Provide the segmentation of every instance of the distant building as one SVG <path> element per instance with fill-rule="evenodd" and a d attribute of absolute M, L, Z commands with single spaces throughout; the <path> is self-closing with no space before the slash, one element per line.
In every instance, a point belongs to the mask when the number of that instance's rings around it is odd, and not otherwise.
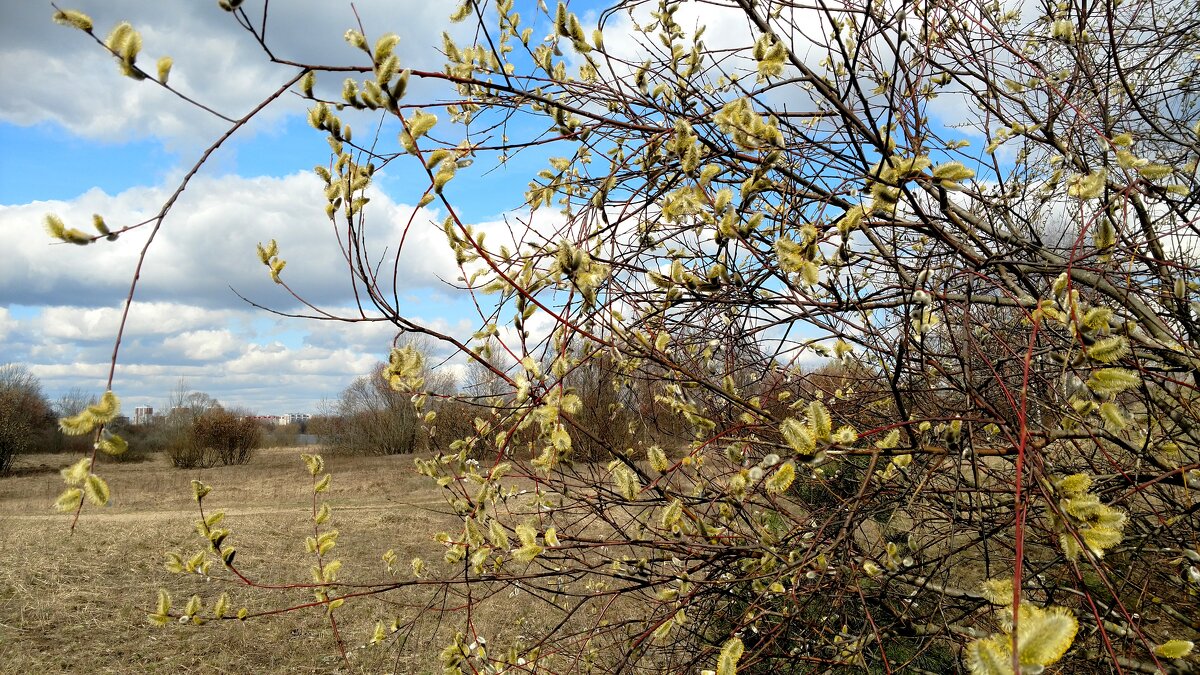
<path fill-rule="evenodd" d="M 291 424 L 303 424 L 311 419 L 311 414 L 293 413 L 282 415 L 261 415 L 249 416 L 247 417 L 265 425 L 284 426 Z"/>
<path fill-rule="evenodd" d="M 153 408 L 149 406 L 140 406 L 135 408 L 133 423 L 139 425 L 149 424 L 153 420 L 154 414 Z"/>

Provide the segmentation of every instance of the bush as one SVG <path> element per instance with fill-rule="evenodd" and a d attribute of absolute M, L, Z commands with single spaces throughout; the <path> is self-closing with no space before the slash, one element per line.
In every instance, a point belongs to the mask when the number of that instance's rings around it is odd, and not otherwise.
<path fill-rule="evenodd" d="M 217 452 L 198 443 L 189 432 L 180 435 L 172 442 L 164 448 L 174 467 L 185 469 L 200 468 L 209 468 L 216 465 L 220 459 Z"/>
<path fill-rule="evenodd" d="M 126 437 L 130 444 L 148 453 L 168 453 L 171 447 L 179 443 L 188 430 L 181 425 L 172 424 L 163 419 L 155 419 L 148 423 L 132 426 L 126 430 Z"/>
<path fill-rule="evenodd" d="M 27 452 L 33 447 L 34 432 L 26 418 L 19 413 L 13 403 L 12 393 L 0 391 L 0 474 L 6 473 L 10 470 L 15 455 Z"/>
<path fill-rule="evenodd" d="M 43 396 L 40 383 L 28 369 L 18 364 L 0 364 L 0 473 L 7 473 L 10 469 L 15 455 L 28 452 L 44 451 L 52 445 L 52 440 L 57 433 L 49 404 Z"/>
<path fill-rule="evenodd" d="M 192 453 L 199 449 L 203 458 L 203 453 L 211 453 L 214 460 L 226 465 L 242 465 L 250 460 L 254 449 L 259 445 L 262 435 L 262 429 L 258 423 L 245 415 L 219 408 L 213 408 L 196 417 L 191 426 Z M 206 457 L 201 461 L 207 461 Z"/>
<path fill-rule="evenodd" d="M 260 423 L 261 439 L 258 447 L 265 448 L 284 448 L 298 446 L 298 435 L 302 433 L 302 426 L 294 423 L 285 425 L 264 424 Z"/>
<path fill-rule="evenodd" d="M 254 449 L 260 446 L 263 434 L 261 426 L 254 420 L 240 413 L 215 407 L 193 415 L 178 415 L 160 419 L 149 425 L 130 428 L 130 444 L 146 452 L 164 452 L 176 468 L 209 468 L 218 464 L 239 465 L 250 461 Z"/>
<path fill-rule="evenodd" d="M 410 395 L 392 390 L 378 373 L 358 378 L 342 392 L 336 404 L 336 415 L 312 427 L 319 430 L 331 451 L 348 454 L 369 454 L 382 455 L 407 454 L 423 450 L 427 445 L 427 436 L 410 401 Z"/>

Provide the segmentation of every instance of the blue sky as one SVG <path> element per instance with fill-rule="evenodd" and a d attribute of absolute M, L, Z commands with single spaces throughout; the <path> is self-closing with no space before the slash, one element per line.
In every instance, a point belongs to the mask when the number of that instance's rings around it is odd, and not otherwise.
<path fill-rule="evenodd" d="M 88 228 L 94 211 L 115 227 L 136 223 L 155 213 L 201 150 L 224 129 L 222 123 L 147 84 L 121 77 L 112 61 L 84 34 L 52 23 L 50 3 L 28 2 L 0 6 L 0 83 L 10 94 L 0 104 L 0 229 L 8 243 L 0 271 L 0 360 L 29 365 L 52 399 L 72 387 L 98 393 L 103 387 L 118 315 L 145 233 L 141 230 L 84 248 L 52 243 L 43 231 L 43 215 L 54 211 L 74 227 Z M 329 149 L 323 136 L 306 125 L 304 104 L 287 96 L 213 157 L 181 198 L 149 255 L 113 386 L 126 405 L 162 405 L 180 379 L 226 403 L 266 414 L 313 411 L 385 356 L 396 331 L 386 324 L 346 324 L 282 319 L 247 306 L 229 288 L 280 311 L 294 311 L 298 305 L 273 284 L 255 256 L 255 243 L 275 238 L 289 265 L 285 278 L 325 308 L 349 307 L 349 284 L 312 166 L 328 164 Z M 144 36 L 140 63 L 151 68 L 159 55 L 173 56 L 172 84 L 230 116 L 240 116 L 294 71 L 265 64 L 261 52 L 214 1 L 80 0 L 67 6 L 90 14 L 101 37 L 120 21 L 129 20 Z M 444 215 L 432 206 L 418 211 L 401 264 L 401 303 L 405 314 L 443 329 L 470 334 L 477 326 L 468 299 L 442 282 L 458 274 L 438 224 Z M 271 37 L 286 56 L 328 63 L 359 63 L 364 56 L 344 44 L 343 33 L 356 22 L 349 3 L 299 1 L 272 5 Z M 449 3 L 409 3 L 401 14 L 389 0 L 360 0 L 354 4 L 372 36 L 392 30 L 402 37 L 397 52 L 406 66 L 439 70 L 440 31 L 448 28 Z M 420 195 L 411 163 L 396 163 L 380 175 L 368 218 L 379 247 L 393 245 Z M 513 169 L 472 181 L 457 199 L 467 219 L 493 220 L 520 203 L 529 172 Z M 383 147 L 395 146 L 395 129 L 385 126 Z M 417 84 L 413 96 L 429 98 L 438 94 Z M 340 90 L 340 78 L 329 77 L 321 84 Z M 356 121 L 356 136 L 361 140 L 369 127 Z"/>

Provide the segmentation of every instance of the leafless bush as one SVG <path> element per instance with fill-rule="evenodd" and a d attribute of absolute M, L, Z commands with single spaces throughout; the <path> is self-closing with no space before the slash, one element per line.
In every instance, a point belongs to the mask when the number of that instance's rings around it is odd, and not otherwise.
<path fill-rule="evenodd" d="M 262 429 L 255 420 L 242 412 L 232 411 L 217 407 L 208 410 L 194 419 L 190 431 L 193 447 L 202 448 L 204 452 L 209 453 L 224 465 L 239 465 L 247 463 L 251 459 L 254 449 L 258 447 L 262 436 Z"/>
<path fill-rule="evenodd" d="M 299 424 L 273 425 L 265 426 L 260 424 L 262 435 L 259 447 L 267 448 L 288 447 L 292 447 L 296 445 L 298 436 L 301 432 L 301 428 Z"/>
<path fill-rule="evenodd" d="M 49 405 L 44 396 L 38 379 L 26 368 L 18 364 L 2 364 L 0 368 L 0 474 L 8 473 L 16 454 L 35 451 L 46 451 L 56 434 L 52 427 L 52 418 Z"/>
<path fill-rule="evenodd" d="M 164 450 L 175 468 L 187 469 L 198 468 L 210 468 L 217 465 L 220 460 L 218 452 L 213 448 L 203 445 L 194 438 L 190 430 L 185 429 L 165 430 L 165 443 Z"/>
<path fill-rule="evenodd" d="M 325 442 L 332 452 L 354 454 L 408 454 L 423 450 L 425 436 L 409 396 L 392 390 L 378 375 L 359 377 L 341 393 L 337 403 L 335 417 L 323 431 Z"/>

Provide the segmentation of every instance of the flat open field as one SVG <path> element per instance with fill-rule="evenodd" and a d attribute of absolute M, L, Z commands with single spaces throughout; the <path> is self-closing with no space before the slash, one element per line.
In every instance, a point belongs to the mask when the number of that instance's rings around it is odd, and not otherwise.
<path fill-rule="evenodd" d="M 438 653 L 459 625 L 436 625 L 433 612 L 421 612 L 433 593 L 414 590 L 392 591 L 385 603 L 372 598 L 349 603 L 337 612 L 352 659 L 349 669 L 337 654 L 328 619 L 320 608 L 310 608 L 264 619 L 153 627 L 145 618 L 161 586 L 170 589 L 177 610 L 196 592 L 204 598 L 207 615 L 220 592 L 229 591 L 233 613 L 243 605 L 253 612 L 312 601 L 310 590 L 263 591 L 195 575 L 171 575 L 162 565 L 168 550 L 188 556 L 204 547 L 192 526 L 198 516 L 189 485 L 194 477 L 214 486 L 205 508 L 225 510 L 239 568 L 258 582 L 279 583 L 308 582 L 314 555 L 305 551 L 304 538 L 312 533 L 310 479 L 296 450 L 260 450 L 249 465 L 201 470 L 176 470 L 161 455 L 143 463 L 106 463 L 97 468 L 113 490 L 110 507 L 87 507 L 75 533 L 69 531 L 70 517 L 53 511 L 50 504 L 64 487 L 57 470 L 79 458 L 71 455 L 33 455 L 18 457 L 14 475 L 0 479 L 0 673 L 86 672 L 93 673 L 434 672 Z M 444 549 L 431 539 L 437 531 L 453 529 L 455 520 L 439 512 L 445 507 L 434 484 L 414 473 L 411 455 L 386 457 L 325 457 L 334 480 L 328 496 L 340 536 L 333 556 L 343 560 L 342 582 L 375 582 L 390 579 L 380 555 L 394 548 L 402 568 L 397 579 L 408 579 L 408 560 L 420 555 L 436 570 Z M 428 616 L 405 641 L 366 647 L 376 620 L 409 619 Z M 520 626 L 510 612 L 474 618 L 491 623 L 492 635 L 513 634 Z M 214 575 L 227 576 L 214 565 Z"/>

